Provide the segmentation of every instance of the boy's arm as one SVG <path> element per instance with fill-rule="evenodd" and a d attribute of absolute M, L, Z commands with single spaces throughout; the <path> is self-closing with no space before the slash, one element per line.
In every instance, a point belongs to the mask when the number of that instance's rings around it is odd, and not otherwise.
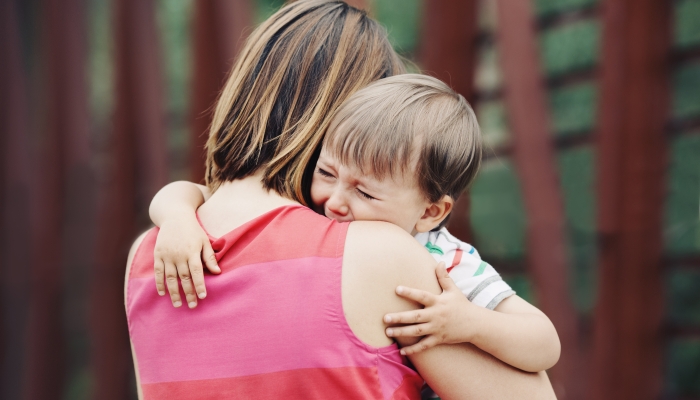
<path fill-rule="evenodd" d="M 518 296 L 514 295 L 502 301 L 493 312 L 482 308 L 483 316 L 480 328 L 471 342 L 480 348 L 507 363 L 523 370 L 533 372 L 545 370 L 554 366 L 560 357 L 561 345 L 555 328 L 547 316 L 538 309 Z"/>
<path fill-rule="evenodd" d="M 455 268 L 448 274 L 442 270 L 448 279 L 440 279 L 443 291 L 439 297 L 401 287 L 403 296 L 421 303 L 425 308 L 412 314 L 408 313 L 387 315 L 388 320 L 414 324 L 408 327 L 396 329 L 386 332 L 391 336 L 425 336 L 419 343 L 402 349 L 407 355 L 441 343 L 471 343 L 501 360 L 524 371 L 536 372 L 551 368 L 559 359 L 560 345 L 557 333 L 549 319 L 539 310 L 517 296 L 490 265 L 479 258 L 473 247 L 454 238 L 445 229 L 431 235 L 432 242 L 423 243 L 438 257 Z M 417 237 L 420 243 L 428 237 Z"/>
<path fill-rule="evenodd" d="M 555 329 L 547 317 L 535 307 L 514 295 L 502 301 L 494 311 L 472 304 L 449 278 L 446 271 L 442 270 L 447 279 L 439 279 L 443 289 L 442 295 L 435 295 L 419 290 L 403 287 L 397 288 L 397 294 L 423 304 L 425 309 L 385 315 L 385 323 L 413 324 L 407 326 L 387 329 L 387 335 L 391 337 L 425 337 L 415 344 L 402 349 L 402 353 L 410 355 L 442 343 L 470 343 L 506 363 L 524 371 L 533 372 L 542 371 L 552 367 L 558 360 L 560 352 L 560 343 Z"/>
<path fill-rule="evenodd" d="M 149 212 L 152 220 L 160 229 L 154 250 L 154 264 L 156 287 L 160 295 L 165 295 L 166 285 L 174 307 L 182 306 L 178 285 L 179 276 L 189 308 L 196 307 L 198 297 L 202 299 L 206 297 L 202 261 L 212 273 L 221 273 L 208 237 L 197 220 L 196 210 L 211 194 L 207 187 L 188 182 L 178 181 L 167 185 L 158 192 L 150 204 Z"/>
<path fill-rule="evenodd" d="M 203 204 L 211 195 L 211 193 L 208 187 L 185 181 L 176 181 L 165 186 L 156 194 L 151 202 L 149 209 L 149 214 L 152 221 L 156 226 L 160 227 L 172 217 L 182 212 L 194 214 L 197 208 Z"/>

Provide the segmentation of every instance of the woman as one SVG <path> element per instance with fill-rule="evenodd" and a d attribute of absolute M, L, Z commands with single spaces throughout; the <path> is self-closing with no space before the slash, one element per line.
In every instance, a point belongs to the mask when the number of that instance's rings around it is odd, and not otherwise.
<path fill-rule="evenodd" d="M 127 265 L 126 304 L 140 393 L 145 398 L 418 398 L 422 381 L 399 354 L 397 345 L 385 336 L 382 317 L 389 312 L 416 309 L 415 305 L 394 295 L 394 288 L 400 285 L 439 293 L 433 258 L 410 236 L 395 226 L 377 222 L 336 223 L 302 206 L 308 196 L 310 169 L 332 111 L 353 92 L 372 81 L 404 71 L 380 27 L 363 13 L 340 2 L 311 0 L 295 2 L 281 9 L 252 34 L 235 65 L 217 105 L 207 145 L 207 184 L 216 191 L 198 211 L 199 221 L 210 234 L 222 275 L 210 278 L 208 286 L 222 295 L 208 299 L 193 311 L 172 307 L 152 290 L 153 249 L 158 231 L 151 230 L 135 241 Z M 518 372 L 469 345 L 439 346 L 410 357 L 420 374 L 442 397 L 545 398 L 554 396 L 545 375 Z"/>

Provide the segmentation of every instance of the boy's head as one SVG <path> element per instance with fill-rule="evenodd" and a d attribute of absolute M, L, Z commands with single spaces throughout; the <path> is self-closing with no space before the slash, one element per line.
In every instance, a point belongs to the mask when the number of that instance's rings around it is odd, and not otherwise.
<path fill-rule="evenodd" d="M 479 128 L 474 113 L 464 98 L 436 78 L 415 74 L 405 74 L 379 80 L 352 95 L 337 110 L 330 124 L 312 181 L 311 196 L 317 210 L 331 218 L 343 221 L 356 220 L 380 220 L 393 223 L 413 234 L 428 231 L 440 225 L 449 214 L 455 201 L 466 189 L 476 175 L 481 159 L 481 144 Z"/>

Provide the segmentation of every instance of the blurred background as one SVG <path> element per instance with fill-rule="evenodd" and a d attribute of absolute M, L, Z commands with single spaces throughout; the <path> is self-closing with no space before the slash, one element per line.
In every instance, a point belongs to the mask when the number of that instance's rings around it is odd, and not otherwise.
<path fill-rule="evenodd" d="M 415 64 L 412 68 L 442 78 L 470 100 L 476 110 L 487 149 L 481 173 L 451 219 L 451 230 L 474 245 L 520 294 L 546 312 L 557 326 L 563 345 L 562 360 L 549 373 L 560 399 L 700 399 L 700 0 L 354 0 L 385 26 L 397 51 Z M 123 302 L 123 277 L 128 246 L 148 226 L 147 205 L 157 190 L 171 180 L 203 181 L 203 142 L 213 104 L 244 37 L 285 2 L 275 0 L 0 0 L 0 237 L 1 399 L 132 399 L 136 395 Z"/>

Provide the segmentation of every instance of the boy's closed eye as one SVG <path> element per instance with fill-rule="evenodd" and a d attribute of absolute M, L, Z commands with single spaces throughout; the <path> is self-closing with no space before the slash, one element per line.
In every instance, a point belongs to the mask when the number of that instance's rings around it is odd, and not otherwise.
<path fill-rule="evenodd" d="M 325 177 L 334 178 L 335 178 L 335 176 L 329 172 L 321 168 L 317 168 L 318 173 Z"/>
<path fill-rule="evenodd" d="M 366 193 L 358 188 L 357 187 L 357 192 L 363 197 L 369 200 L 377 200 L 376 198 Z"/>

